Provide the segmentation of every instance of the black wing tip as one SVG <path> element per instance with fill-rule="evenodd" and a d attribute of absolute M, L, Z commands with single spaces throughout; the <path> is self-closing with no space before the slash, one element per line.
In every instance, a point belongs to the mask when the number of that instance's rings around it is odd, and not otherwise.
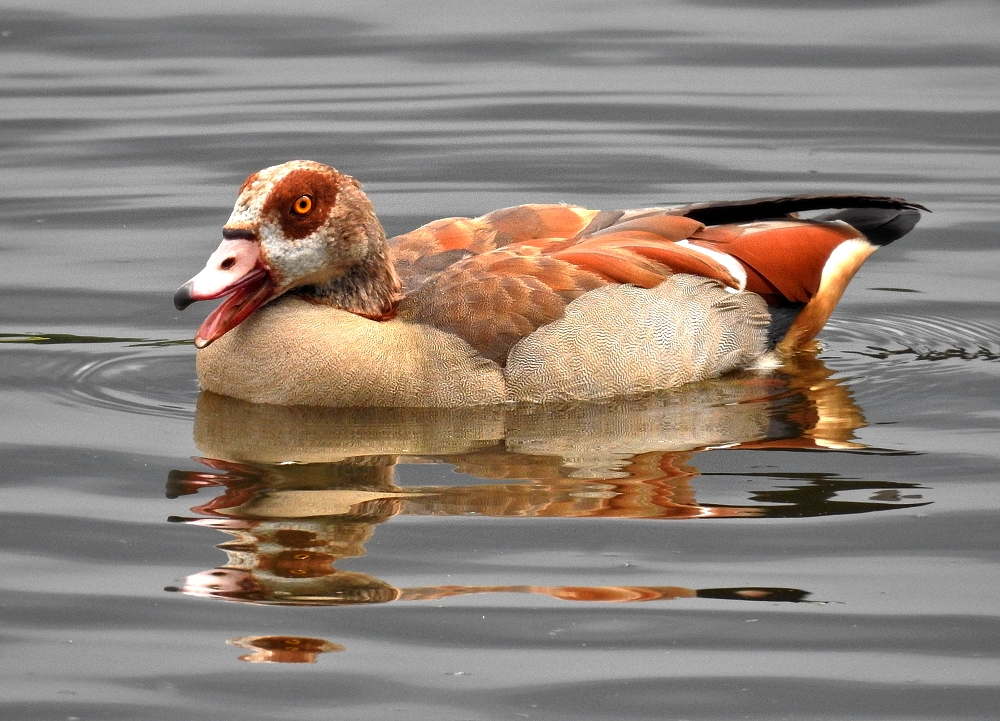
<path fill-rule="evenodd" d="M 681 214 L 708 225 L 749 222 L 784 217 L 793 213 L 820 210 L 835 210 L 867 208 L 932 212 L 925 206 L 898 198 L 883 196 L 853 195 L 808 195 L 758 198 L 739 201 L 725 201 L 694 204 L 683 209 Z"/>
<path fill-rule="evenodd" d="M 909 233 L 920 219 L 920 209 L 908 205 L 901 208 L 850 208 L 819 216 L 815 220 L 832 221 L 843 221 L 865 235 L 866 239 L 876 245 L 882 246 L 887 245 Z"/>

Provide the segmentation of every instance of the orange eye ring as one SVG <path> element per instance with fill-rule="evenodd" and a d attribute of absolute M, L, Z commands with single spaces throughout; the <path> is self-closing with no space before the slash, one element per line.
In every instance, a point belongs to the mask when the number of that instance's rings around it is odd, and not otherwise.
<path fill-rule="evenodd" d="M 303 195 L 296 199 L 291 208 L 291 214 L 298 216 L 305 216 L 313 209 L 314 205 L 312 197 L 308 195 Z"/>

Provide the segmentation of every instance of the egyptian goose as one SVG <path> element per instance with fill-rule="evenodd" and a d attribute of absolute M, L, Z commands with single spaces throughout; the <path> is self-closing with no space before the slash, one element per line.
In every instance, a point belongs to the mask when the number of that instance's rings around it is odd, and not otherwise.
<path fill-rule="evenodd" d="M 316 161 L 292 161 L 256 172 L 243 183 L 220 245 L 202 271 L 176 291 L 174 302 L 179 310 L 195 301 L 227 297 L 196 331 L 197 370 L 202 389 L 254 402 L 314 406 L 464 406 L 591 399 L 646 393 L 751 367 L 766 356 L 785 357 L 808 344 L 824 325 L 853 275 L 870 253 L 910 231 L 924 208 L 899 199 L 867 196 L 803 196 L 604 212 L 568 205 L 526 205 L 498 210 L 477 218 L 446 218 L 388 240 L 358 181 Z M 797 211 L 843 209 L 810 221 L 794 217 Z"/>

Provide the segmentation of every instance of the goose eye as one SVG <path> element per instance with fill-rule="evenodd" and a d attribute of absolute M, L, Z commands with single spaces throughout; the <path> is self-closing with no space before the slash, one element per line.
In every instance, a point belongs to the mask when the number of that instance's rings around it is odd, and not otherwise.
<path fill-rule="evenodd" d="M 313 209 L 313 200 L 311 196 L 307 195 L 302 195 L 294 202 L 291 208 L 291 214 L 299 216 L 305 216 Z"/>

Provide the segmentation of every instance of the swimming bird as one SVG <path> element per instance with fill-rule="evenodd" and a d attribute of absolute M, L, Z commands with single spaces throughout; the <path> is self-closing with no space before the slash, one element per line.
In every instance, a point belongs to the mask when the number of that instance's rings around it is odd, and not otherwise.
<path fill-rule="evenodd" d="M 787 357 L 808 346 L 826 322 L 854 274 L 874 251 L 910 231 L 924 207 L 895 198 L 855 195 L 806 195 L 602 212 L 564 204 L 524 205 L 498 210 L 476 218 L 445 218 L 388 240 L 359 181 L 319 162 L 298 160 L 259 170 L 244 181 L 218 247 L 203 270 L 177 290 L 173 299 L 178 310 L 196 301 L 226 297 L 196 331 L 197 371 L 202 389 L 258 403 L 319 406 L 456 407 L 505 403 L 588 400 L 653 392 Z M 799 219 L 798 212 L 830 210 L 814 219 Z"/>

